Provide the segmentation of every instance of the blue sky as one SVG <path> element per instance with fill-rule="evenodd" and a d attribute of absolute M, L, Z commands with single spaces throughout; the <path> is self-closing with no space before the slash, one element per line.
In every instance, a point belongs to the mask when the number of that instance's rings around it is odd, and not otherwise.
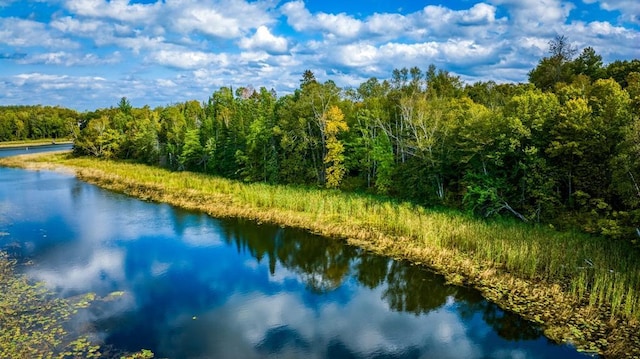
<path fill-rule="evenodd" d="M 431 64 L 460 76 L 465 82 L 492 80 L 499 82 L 521 82 L 527 80 L 527 74 L 547 52 L 548 41 L 558 34 L 565 35 L 578 50 L 591 45 L 606 63 L 616 60 L 640 58 L 640 3 L 636 0 L 501 0 L 415 1 L 351 0 L 335 1 L 313 0 L 203 0 L 128 1 L 124 0 L 42 0 L 30 1 L 0 0 L 0 105 L 19 104 L 59 105 L 84 110 L 115 106 L 124 95 L 136 106 L 161 106 L 193 99 L 204 101 L 221 86 L 248 86 L 274 88 L 279 95 L 289 93 L 297 88 L 304 69 L 311 69 L 319 80 L 333 79 L 340 87 L 355 87 L 370 77 L 388 78 L 394 68 L 418 66 L 424 70 Z"/>

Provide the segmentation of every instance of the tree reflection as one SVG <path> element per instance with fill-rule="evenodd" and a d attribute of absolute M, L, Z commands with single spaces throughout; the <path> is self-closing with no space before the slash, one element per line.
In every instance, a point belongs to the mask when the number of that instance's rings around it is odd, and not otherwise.
<path fill-rule="evenodd" d="M 458 311 L 463 318 L 470 318 L 481 312 L 483 321 L 491 327 L 501 338 L 512 341 L 531 340 L 539 338 L 544 334 L 542 328 L 531 322 L 512 312 L 503 310 L 496 304 L 489 302 L 483 298 L 479 292 L 465 287 L 456 297 Z"/>
<path fill-rule="evenodd" d="M 338 240 L 317 236 L 302 230 L 285 229 L 272 225 L 256 225 L 246 220 L 236 219 L 221 222 L 221 226 L 225 235 L 224 240 L 236 246 L 239 252 L 249 252 L 259 263 L 266 257 L 269 262 L 270 273 L 274 276 L 277 263 L 297 274 L 310 290 L 317 293 L 324 293 L 337 289 L 350 274 L 363 286 L 372 290 L 386 284 L 381 297 L 393 311 L 413 313 L 419 315 L 428 313 L 445 305 L 450 297 L 456 301 L 456 307 L 462 318 L 471 318 L 480 312 L 484 321 L 493 328 L 498 335 L 507 340 L 526 340 L 540 338 L 543 330 L 515 314 L 501 310 L 497 305 L 486 301 L 477 290 L 446 284 L 444 277 L 436 274 L 420 266 L 415 266 L 351 247 Z"/>
<path fill-rule="evenodd" d="M 224 233 L 223 240 L 229 244 L 235 244 L 239 252 L 247 252 L 256 259 L 259 264 L 267 256 L 269 266 L 270 274 L 274 276 L 277 260 L 276 248 L 280 245 L 282 234 L 285 230 L 277 226 L 266 224 L 260 225 L 241 219 L 227 220 L 221 222 L 220 226 Z"/>
<path fill-rule="evenodd" d="M 391 309 L 398 311 L 404 311 L 413 313 L 417 315 L 427 313 L 442 306 L 446 303 L 448 297 L 456 294 L 458 287 L 446 285 L 442 276 L 436 275 L 419 266 L 411 266 L 404 262 L 394 261 L 391 265 L 387 278 L 387 288 L 383 293 L 382 298 L 387 301 Z"/>
<path fill-rule="evenodd" d="M 379 286 L 385 282 L 389 266 L 391 259 L 378 255 L 363 251 L 359 254 L 359 258 L 355 266 L 356 271 L 355 276 L 359 283 L 368 288 L 373 289 Z"/>
<path fill-rule="evenodd" d="M 221 223 L 227 243 L 234 243 L 240 252 L 246 251 L 260 263 L 267 256 L 269 263 L 270 273 L 274 275 L 277 262 L 292 272 L 297 273 L 311 290 L 318 293 L 328 292 L 341 286 L 344 279 L 349 272 L 351 263 L 357 254 L 355 249 L 345 245 L 339 241 L 314 235 L 302 230 L 290 229 L 285 229 L 272 225 L 257 225 L 238 219 Z"/>
<path fill-rule="evenodd" d="M 331 291 L 339 287 L 349 272 L 351 263 L 356 255 L 355 249 L 345 245 L 337 240 L 333 240 L 304 234 L 296 231 L 287 231 L 283 233 L 281 245 L 277 249 L 278 258 L 283 266 L 301 275 L 310 290 L 319 293 Z"/>

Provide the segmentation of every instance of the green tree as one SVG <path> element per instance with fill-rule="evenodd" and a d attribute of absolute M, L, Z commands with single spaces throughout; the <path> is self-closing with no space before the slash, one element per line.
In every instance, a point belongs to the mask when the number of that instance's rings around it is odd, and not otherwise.
<path fill-rule="evenodd" d="M 572 70 L 572 59 L 577 50 L 572 46 L 564 35 L 558 35 L 549 42 L 549 54 L 551 55 L 540 60 L 536 68 L 529 72 L 529 81 L 538 88 L 546 91 L 554 89 L 555 85 L 562 82 L 569 83 L 573 74 Z"/>
<path fill-rule="evenodd" d="M 585 47 L 582 51 L 578 57 L 573 60 L 572 64 L 573 69 L 572 70 L 573 74 L 578 75 L 582 74 L 588 77 L 593 81 L 604 77 L 605 73 L 605 70 L 603 66 L 602 57 L 596 53 L 592 47 Z"/>
<path fill-rule="evenodd" d="M 180 168 L 188 170 L 198 170 L 201 165 L 204 170 L 203 152 L 203 148 L 200 142 L 199 129 L 191 129 L 186 132 L 183 148 L 179 157 Z"/>

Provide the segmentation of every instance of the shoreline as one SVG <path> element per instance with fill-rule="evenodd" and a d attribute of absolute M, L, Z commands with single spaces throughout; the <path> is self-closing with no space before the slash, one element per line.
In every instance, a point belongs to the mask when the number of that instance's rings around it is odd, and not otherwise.
<path fill-rule="evenodd" d="M 50 146 L 65 145 L 72 144 L 74 141 L 67 139 L 62 139 L 58 140 L 54 139 L 43 139 L 39 140 L 12 141 L 0 142 L 0 150 L 8 149 L 18 149 L 28 147 L 39 147 Z"/>
<path fill-rule="evenodd" d="M 333 205 L 326 197 L 335 197 L 343 201 L 370 201 L 373 212 L 380 206 L 395 206 L 396 220 L 404 214 L 418 210 L 420 218 L 432 226 L 437 226 L 439 221 L 453 221 L 459 227 L 478 225 L 480 221 L 449 213 L 426 210 L 401 203 L 388 202 L 347 193 L 280 186 L 264 187 L 273 190 L 264 198 L 245 200 L 257 194 L 251 192 L 260 187 L 189 172 L 171 172 L 150 166 L 85 158 L 74 158 L 62 155 L 39 154 L 0 159 L 0 165 L 35 169 L 72 170 L 79 179 L 110 190 L 146 200 L 166 203 L 187 209 L 201 211 L 213 217 L 239 217 L 291 227 L 302 228 L 325 236 L 339 238 L 351 244 L 376 253 L 426 266 L 445 276 L 448 282 L 478 289 L 486 299 L 541 325 L 546 336 L 556 342 L 572 344 L 579 350 L 599 353 L 606 357 L 640 357 L 640 326 L 636 319 L 626 319 L 620 315 L 612 315 L 608 306 L 591 307 L 585 300 L 578 301 L 557 281 L 524 279 L 509 272 L 507 268 L 481 262 L 454 247 L 430 245 L 427 240 L 411 233 L 391 233 L 390 224 L 377 223 L 364 214 L 342 213 L 350 207 L 310 211 L 302 204 L 294 204 L 288 207 L 277 203 L 274 199 L 279 190 L 297 194 L 301 197 L 321 196 L 322 204 Z M 147 177 L 134 180 L 126 173 L 148 171 Z M 433 234 L 452 238 L 466 233 L 461 232 Z M 502 227 L 498 226 L 489 230 L 500 231 Z"/>

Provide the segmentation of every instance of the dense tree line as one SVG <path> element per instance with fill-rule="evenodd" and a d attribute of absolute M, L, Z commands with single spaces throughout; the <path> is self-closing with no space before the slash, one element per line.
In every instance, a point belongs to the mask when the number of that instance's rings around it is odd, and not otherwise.
<path fill-rule="evenodd" d="M 635 240 L 640 236 L 640 60 L 616 61 L 606 65 L 591 47 L 578 54 L 561 35 L 550 42 L 549 54 L 530 72 L 528 84 L 500 84 L 490 81 L 464 85 L 458 77 L 430 65 L 425 72 L 416 67 L 394 70 L 389 80 L 369 79 L 356 88 L 341 89 L 332 81 L 319 82 L 311 71 L 306 71 L 294 93 L 279 97 L 265 88 L 220 88 L 205 102 L 191 101 L 158 108 L 133 108 L 124 97 L 116 107 L 81 114 L 74 134 L 76 154 L 126 159 L 165 166 L 175 170 L 199 171 L 245 181 L 309 185 L 377 193 L 429 205 L 444 205 L 462 208 L 485 217 L 506 216 L 564 227 L 578 227 L 590 233 Z"/>
<path fill-rule="evenodd" d="M 54 139 L 59 138 L 69 138 L 71 137 L 79 119 L 79 113 L 73 110 L 59 107 L 39 106 L 0 106 L 0 141 L 12 141 L 50 138 Z"/>

